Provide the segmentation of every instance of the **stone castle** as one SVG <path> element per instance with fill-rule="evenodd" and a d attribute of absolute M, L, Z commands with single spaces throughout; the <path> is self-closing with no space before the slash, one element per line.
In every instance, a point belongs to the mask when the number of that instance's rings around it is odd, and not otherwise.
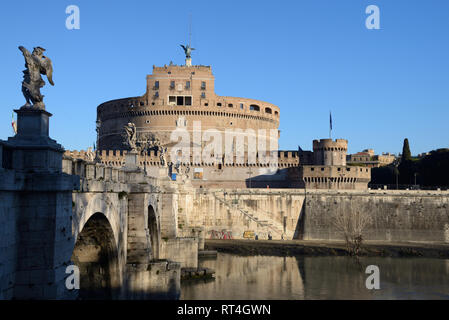
<path fill-rule="evenodd" d="M 97 132 L 98 160 L 107 165 L 119 167 L 123 165 L 128 148 L 123 138 L 123 127 L 129 123 L 135 124 L 137 131 L 137 141 L 143 142 L 148 147 L 141 150 L 137 164 L 152 176 L 158 176 L 160 166 L 164 165 L 161 155 L 162 150 L 166 148 L 169 154 L 175 144 L 170 138 L 171 133 L 180 128 L 186 129 L 193 141 L 195 134 L 194 122 L 200 123 L 202 132 L 212 129 L 224 133 L 234 129 L 243 131 L 243 161 L 225 161 L 223 156 L 212 163 L 198 160 L 191 154 L 187 161 L 180 161 L 181 171 L 187 167 L 193 186 L 205 188 L 209 187 L 238 188 L 253 187 L 276 188 L 351 189 L 366 189 L 371 176 L 370 169 L 356 166 L 346 166 L 347 140 L 338 139 L 334 141 L 327 139 L 313 141 L 313 152 L 286 150 L 277 150 L 279 134 L 280 109 L 275 105 L 258 100 L 217 95 L 214 90 L 214 77 L 210 66 L 199 66 L 191 65 L 191 58 L 187 57 L 185 65 L 153 66 L 153 74 L 147 76 L 146 93 L 142 96 L 109 101 L 97 106 Z M 276 166 L 274 172 L 268 163 L 261 161 L 249 161 L 250 156 L 248 146 L 252 138 L 256 141 L 256 130 L 265 129 L 257 138 L 257 143 L 275 144 Z M 89 153 L 85 151 L 67 151 L 66 156 L 75 158 L 88 159 Z M 158 141 L 161 147 L 152 149 L 148 141 Z M 199 146 L 203 151 L 206 146 L 206 142 L 200 139 Z M 275 137 L 271 136 L 268 130 L 275 131 Z M 194 148 L 195 141 L 188 145 Z"/>

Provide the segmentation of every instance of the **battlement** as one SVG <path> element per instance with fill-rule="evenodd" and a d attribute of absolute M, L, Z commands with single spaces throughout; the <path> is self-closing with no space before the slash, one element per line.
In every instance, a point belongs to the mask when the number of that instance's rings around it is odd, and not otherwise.
<path fill-rule="evenodd" d="M 313 150 L 336 151 L 347 151 L 348 140 L 344 139 L 336 139 L 335 141 L 331 139 L 320 139 L 316 140 L 313 140 Z"/>
<path fill-rule="evenodd" d="M 193 73 L 196 75 L 212 75 L 212 71 L 211 66 L 199 65 L 185 66 L 187 65 L 165 65 L 162 67 L 160 67 L 153 65 L 153 74 L 146 77 L 148 78 L 157 75 L 165 74 L 174 75 L 183 75 L 187 74 L 189 75 Z"/>
<path fill-rule="evenodd" d="M 303 182 L 305 187 L 309 189 L 356 189 L 360 190 L 367 189 L 367 185 L 371 179 L 371 168 L 352 166 L 333 166 L 313 165 L 311 166 L 304 166 L 300 167 L 300 173 L 299 171 L 300 178 Z"/>
<path fill-rule="evenodd" d="M 101 150 L 98 155 L 102 164 L 109 166 L 118 168 L 124 166 L 127 152 L 126 150 Z M 296 167 L 300 165 L 299 151 L 283 151 L 281 150 L 277 152 L 279 168 Z M 149 166 L 162 166 L 161 161 L 161 153 L 155 150 L 151 150 L 146 153 L 138 155 L 138 164 L 140 167 Z M 254 164 L 248 161 L 249 157 L 246 152 L 243 163 L 238 163 L 235 155 L 230 163 L 225 160 L 218 164 L 227 167 L 270 167 L 269 160 L 262 161 L 263 157 L 261 155 L 258 162 Z M 94 156 L 93 152 L 84 150 L 79 151 L 77 150 L 71 151 L 67 150 L 64 154 L 65 159 L 78 159 L 84 161 L 93 162 Z M 193 152 L 190 157 L 190 163 L 180 163 L 184 166 L 216 166 L 217 163 L 202 162 L 198 163 L 193 160 Z M 268 151 L 265 158 L 268 159 L 271 155 Z"/>

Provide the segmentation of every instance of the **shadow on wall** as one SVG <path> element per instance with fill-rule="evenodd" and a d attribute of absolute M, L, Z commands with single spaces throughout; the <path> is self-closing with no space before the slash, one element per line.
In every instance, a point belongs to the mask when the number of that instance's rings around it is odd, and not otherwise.
<path fill-rule="evenodd" d="M 293 237 L 293 239 L 298 240 L 304 240 L 304 234 L 305 216 L 306 200 L 305 198 L 302 204 L 301 209 L 295 229 Z"/>
<path fill-rule="evenodd" d="M 278 169 L 275 174 L 265 174 L 268 172 L 268 168 L 263 168 L 257 167 L 253 168 L 249 167 L 247 173 L 249 177 L 245 179 L 245 183 L 247 188 L 302 188 L 303 186 L 299 179 L 299 172 L 297 167 L 292 167 L 288 168 Z M 258 173 L 260 174 L 253 176 L 253 174 L 257 174 Z"/>
<path fill-rule="evenodd" d="M 151 244 L 152 256 L 153 260 L 155 260 L 159 259 L 159 236 L 158 238 L 159 233 L 156 214 L 154 209 L 152 205 L 148 206 L 148 226 Z"/>

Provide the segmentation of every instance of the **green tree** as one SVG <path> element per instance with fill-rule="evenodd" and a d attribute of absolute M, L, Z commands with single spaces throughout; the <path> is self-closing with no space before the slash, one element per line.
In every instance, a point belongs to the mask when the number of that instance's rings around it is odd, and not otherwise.
<path fill-rule="evenodd" d="M 406 161 L 411 160 L 412 156 L 411 155 L 409 144 L 409 142 L 407 138 L 404 139 L 402 154 L 402 158 L 401 161 L 405 160 Z"/>

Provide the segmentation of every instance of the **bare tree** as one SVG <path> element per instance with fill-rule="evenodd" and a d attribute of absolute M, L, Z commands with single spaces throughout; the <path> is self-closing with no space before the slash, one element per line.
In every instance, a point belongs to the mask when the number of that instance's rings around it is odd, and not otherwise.
<path fill-rule="evenodd" d="M 372 220 L 369 212 L 363 211 L 354 211 L 346 211 L 342 213 L 335 213 L 334 224 L 337 230 L 343 234 L 346 244 L 347 250 L 349 254 L 357 256 L 359 254 L 363 239 L 363 233 Z"/>

